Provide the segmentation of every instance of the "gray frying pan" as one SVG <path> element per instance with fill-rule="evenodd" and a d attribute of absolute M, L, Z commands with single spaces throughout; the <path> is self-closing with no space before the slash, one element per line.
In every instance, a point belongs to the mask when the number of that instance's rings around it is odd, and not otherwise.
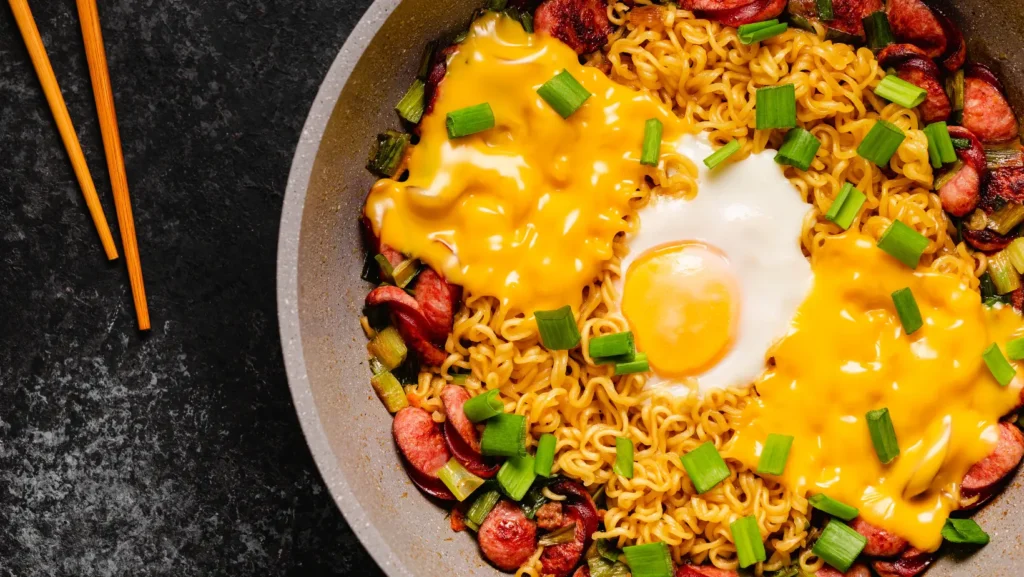
<path fill-rule="evenodd" d="M 400 126 L 392 108 L 416 73 L 423 45 L 445 33 L 461 29 L 484 0 L 376 0 L 351 34 L 324 80 L 310 112 L 294 157 L 281 223 L 278 264 L 278 303 L 282 342 L 292 394 L 306 438 L 325 481 L 340 510 L 379 565 L 390 577 L 493 576 L 501 574 L 483 561 L 470 534 L 451 532 L 445 512 L 426 499 L 405 475 L 390 434 L 391 418 L 370 389 L 364 337 L 357 321 L 368 285 L 359 278 L 363 260 L 357 218 L 373 178 L 364 168 L 370 144 L 381 130 Z M 994 65 L 1019 112 L 1024 109 L 1024 4 L 1019 0 L 946 0 L 937 3 L 962 24 L 972 60 Z M 926 575 L 930 577 L 976 576 L 1018 577 L 1024 573 L 1024 493 L 1022 475 L 977 517 L 992 536 L 992 542 L 973 556 L 945 556 Z"/>

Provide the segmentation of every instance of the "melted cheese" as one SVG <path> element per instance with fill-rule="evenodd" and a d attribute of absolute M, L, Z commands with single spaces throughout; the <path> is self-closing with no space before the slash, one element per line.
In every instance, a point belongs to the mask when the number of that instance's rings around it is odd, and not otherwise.
<path fill-rule="evenodd" d="M 433 112 L 422 119 L 420 140 L 407 158 L 408 180 L 380 180 L 372 189 L 364 210 L 382 241 L 429 264 L 473 295 L 498 297 L 509 309 L 526 313 L 580 304 L 583 288 L 598 276 L 605 261 L 613 256 L 612 243 L 617 234 L 629 230 L 630 202 L 646 172 L 639 163 L 645 120 L 658 117 L 664 125 L 663 140 L 672 143 L 691 130 L 655 99 L 614 83 L 598 69 L 580 65 L 576 53 L 555 38 L 526 32 L 513 20 L 489 14 L 473 23 L 470 35 L 450 61 Z M 564 68 L 594 95 L 565 121 L 535 91 Z M 497 125 L 492 129 L 464 138 L 448 139 L 445 123 L 446 113 L 483 102 L 490 103 Z"/>
<path fill-rule="evenodd" d="M 754 469 L 768 433 L 792 435 L 796 437 L 781 481 L 794 490 L 822 493 L 858 508 L 863 519 L 903 536 L 919 549 L 936 550 L 941 543 L 940 530 L 958 498 L 959 484 L 967 470 L 990 453 L 997 439 L 996 422 L 1018 403 L 1022 381 L 1020 376 L 1007 387 L 999 387 L 982 360 L 982 352 L 993 341 L 1001 345 L 1022 333 L 1020 316 L 1009 309 L 986 309 L 977 293 L 964 288 L 954 276 L 912 271 L 878 249 L 870 239 L 852 233 L 828 239 L 813 257 L 815 280 L 811 294 L 801 306 L 789 334 L 768 353 L 774 363 L 756 385 L 760 398 L 745 409 L 729 454 Z M 902 454 L 891 464 L 883 467 L 876 456 L 864 418 L 870 409 L 889 408 Z M 926 324 L 912 335 L 905 335 L 892 304 L 891 292 L 910 286 Z"/>

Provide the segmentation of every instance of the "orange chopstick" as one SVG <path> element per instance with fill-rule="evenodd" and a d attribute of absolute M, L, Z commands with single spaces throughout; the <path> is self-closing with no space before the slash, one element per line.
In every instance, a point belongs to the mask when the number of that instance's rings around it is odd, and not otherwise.
<path fill-rule="evenodd" d="M 24 40 L 68 154 L 108 260 L 115 260 L 118 254 L 81 147 L 60 89 L 37 27 L 26 0 L 8 0 Z"/>
<path fill-rule="evenodd" d="M 150 330 L 150 321 L 125 167 L 113 97 L 96 0 L 77 0 L 86 55 L 89 67 L 115 204 L 137 317 L 139 330 Z"/>

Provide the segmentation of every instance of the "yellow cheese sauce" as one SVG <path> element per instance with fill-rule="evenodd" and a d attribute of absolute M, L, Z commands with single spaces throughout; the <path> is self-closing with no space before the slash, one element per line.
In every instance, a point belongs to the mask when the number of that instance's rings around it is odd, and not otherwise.
<path fill-rule="evenodd" d="M 913 271 L 877 248 L 872 240 L 855 233 L 827 239 L 813 257 L 814 287 L 795 317 L 790 333 L 769 352 L 769 368 L 756 385 L 760 397 L 743 412 L 729 455 L 756 469 L 764 441 L 770 432 L 796 437 L 781 481 L 794 490 L 823 494 L 858 508 L 862 519 L 907 538 L 917 548 L 932 551 L 941 545 L 940 529 L 958 500 L 959 484 L 970 467 L 991 453 L 997 439 L 996 422 L 1017 405 L 1022 381 L 1020 375 L 1007 387 L 1000 387 L 983 363 L 982 351 L 994 341 L 1005 351 L 1005 342 L 1022 334 L 1022 320 L 1011 308 L 989 309 L 981 305 L 979 293 L 967 289 L 952 275 Z M 901 452 L 889 466 L 881 465 L 871 441 L 864 414 L 878 408 L 889 408 Z M 890 294 L 905 287 L 911 288 L 926 324 L 909 336 L 904 333 Z"/>
<path fill-rule="evenodd" d="M 448 71 L 432 113 L 422 118 L 420 140 L 408 156 L 406 180 L 381 179 L 372 189 L 364 209 L 381 240 L 406 254 L 417 257 L 475 296 L 495 296 L 509 309 L 532 316 L 533 311 L 580 305 L 583 288 L 600 274 L 603 263 L 613 256 L 612 243 L 616 235 L 637 226 L 624 218 L 631 214 L 630 203 L 648 169 L 639 164 L 646 119 L 657 118 L 664 124 L 663 142 L 673 142 L 692 130 L 652 97 L 614 83 L 601 70 L 581 65 L 573 49 L 546 35 L 526 33 L 517 21 L 491 14 L 474 21 L 469 36 L 448 63 Z M 564 69 L 568 71 L 593 95 L 566 120 L 537 94 L 537 89 Z M 484 102 L 491 104 L 496 127 L 468 137 L 449 139 L 445 125 L 447 113 Z"/>

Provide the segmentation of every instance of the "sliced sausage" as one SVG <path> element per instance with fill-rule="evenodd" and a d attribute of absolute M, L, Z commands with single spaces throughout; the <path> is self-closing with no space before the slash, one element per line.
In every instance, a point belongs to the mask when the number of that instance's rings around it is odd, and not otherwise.
<path fill-rule="evenodd" d="M 989 172 L 985 191 L 986 195 L 992 195 L 1003 199 L 1008 202 L 1019 203 L 1024 202 L 1024 168 L 999 168 Z"/>
<path fill-rule="evenodd" d="M 815 577 L 871 577 L 870 569 L 865 565 L 859 563 L 852 566 L 847 572 L 843 573 L 829 566 L 825 566 L 815 572 Z"/>
<path fill-rule="evenodd" d="M 971 144 L 969 148 L 965 149 L 958 149 L 957 154 L 959 159 L 966 164 L 974 167 L 980 173 L 985 173 L 987 164 L 985 151 L 982 144 L 978 138 L 966 128 L 959 126 L 949 126 L 948 131 L 951 137 L 969 140 Z"/>
<path fill-rule="evenodd" d="M 422 409 L 414 407 L 406 407 L 396 413 L 392 426 L 393 437 L 402 455 L 410 478 L 422 489 L 429 494 L 442 499 L 454 500 L 454 496 L 447 489 L 437 476 L 437 472 L 451 458 L 442 435 L 429 413 Z"/>
<path fill-rule="evenodd" d="M 573 510 L 579 515 L 573 519 L 578 521 L 584 530 L 585 538 L 583 545 L 583 550 L 589 549 L 592 539 L 592 535 L 597 529 L 599 519 L 596 507 L 590 495 L 583 486 L 576 482 L 562 478 L 548 485 L 548 490 L 556 494 L 566 496 L 566 500 L 562 501 L 564 513 L 568 516 Z"/>
<path fill-rule="evenodd" d="M 938 191 L 943 209 L 954 216 L 962 217 L 970 213 L 979 205 L 981 176 L 975 168 L 968 164 L 964 164 L 953 177 L 946 182 Z"/>
<path fill-rule="evenodd" d="M 419 274 L 415 283 L 415 298 L 424 317 L 427 322 L 431 338 L 437 343 L 443 343 L 451 331 L 455 308 L 461 299 L 461 288 L 449 283 L 438 273 L 427 266 Z"/>
<path fill-rule="evenodd" d="M 739 577 L 736 571 L 720 569 L 710 565 L 682 565 L 676 569 L 674 577 Z"/>
<path fill-rule="evenodd" d="M 455 54 L 458 50 L 458 45 L 453 44 L 435 51 L 431 56 L 429 67 L 424 89 L 425 107 L 425 115 L 431 113 L 434 107 L 436 101 L 440 94 L 440 86 L 447 72 L 447 64 L 449 57 Z"/>
<path fill-rule="evenodd" d="M 535 520 L 540 528 L 549 531 L 560 528 L 566 524 L 566 519 L 563 513 L 563 508 L 560 502 L 551 501 L 544 504 L 536 511 Z"/>
<path fill-rule="evenodd" d="M 879 64 L 882 68 L 895 68 L 909 60 L 915 58 L 928 59 L 927 55 L 923 50 L 912 44 L 902 43 L 893 43 L 880 50 L 876 57 Z"/>
<path fill-rule="evenodd" d="M 612 33 L 612 27 L 608 19 L 605 0 L 546 0 L 536 10 L 534 16 L 534 27 L 536 31 L 546 33 L 560 40 L 571 47 L 580 55 L 596 51 L 606 44 L 608 35 Z"/>
<path fill-rule="evenodd" d="M 485 558 L 498 568 L 507 571 L 514 571 L 529 559 L 536 547 L 536 525 L 529 520 L 518 506 L 507 500 L 501 500 L 485 518 L 478 532 L 478 542 Z"/>
<path fill-rule="evenodd" d="M 428 366 L 440 366 L 447 357 L 447 353 L 432 342 L 429 337 L 421 315 L 417 316 L 411 315 L 404 312 L 393 312 L 395 323 L 406 344 L 418 354 L 422 362 Z"/>
<path fill-rule="evenodd" d="M 988 457 L 977 463 L 966 473 L 961 488 L 961 506 L 965 509 L 975 508 L 983 504 L 997 493 L 1002 483 L 1019 464 L 1024 456 L 1024 436 L 1018 428 L 1011 423 L 1001 422 L 999 426 L 999 439 L 995 447 Z"/>
<path fill-rule="evenodd" d="M 904 551 L 908 545 L 907 540 L 884 529 L 877 527 L 858 517 L 851 522 L 850 527 L 865 537 L 867 541 L 863 553 L 874 557 L 894 557 Z"/>
<path fill-rule="evenodd" d="M 946 52 L 947 46 L 947 39 L 942 24 L 930 8 L 921 0 L 889 0 L 887 8 L 888 18 L 894 34 L 899 40 L 913 44 L 925 51 L 929 58 L 938 58 Z"/>
<path fill-rule="evenodd" d="M 447 385 L 439 392 L 445 412 L 447 422 L 451 423 L 453 429 L 464 442 L 473 450 L 479 452 L 480 448 L 479 434 L 474 423 L 469 420 L 464 411 L 464 405 L 471 397 L 464 387 L 454 385 Z"/>
<path fill-rule="evenodd" d="M 915 577 L 925 571 L 935 558 L 934 554 L 922 551 L 915 548 L 909 548 L 897 559 L 890 561 L 875 561 L 872 565 L 880 577 Z"/>
<path fill-rule="evenodd" d="M 479 451 L 475 451 L 469 447 L 454 428 L 449 420 L 444 423 L 444 435 L 446 443 L 454 458 L 470 472 L 482 478 L 491 478 L 495 476 L 500 468 L 500 463 L 496 462 L 490 458 L 484 457 Z"/>
<path fill-rule="evenodd" d="M 962 231 L 962 236 L 967 243 L 976 249 L 987 253 L 1001 250 L 1007 247 L 1017 236 L 1013 234 L 1001 235 L 989 229 L 976 230 L 972 230 L 965 227 Z"/>
<path fill-rule="evenodd" d="M 388 305 L 400 333 L 408 346 L 418 353 L 422 361 L 429 366 L 437 366 L 443 363 L 447 356 L 442 347 L 452 326 L 455 306 L 461 298 L 461 289 L 449 283 L 440 275 L 428 267 L 418 275 L 415 286 L 415 297 L 408 294 L 404 289 L 394 286 L 380 286 L 372 290 L 367 296 L 365 301 L 368 306 Z"/>
<path fill-rule="evenodd" d="M 1019 313 L 1024 309 L 1024 288 L 1018 288 L 1010 293 L 1010 301 L 1013 308 Z M 1022 389 L 1022 397 L 1024 397 L 1024 389 Z"/>
<path fill-rule="evenodd" d="M 742 25 L 773 19 L 779 16 L 786 7 L 787 0 L 756 0 L 741 7 L 729 10 L 702 10 L 697 12 L 697 16 L 718 22 L 727 26 L 738 27 Z"/>
<path fill-rule="evenodd" d="M 573 575 L 573 577 L 591 577 L 591 574 L 588 565 L 581 565 L 576 571 Z"/>
<path fill-rule="evenodd" d="M 575 531 L 573 541 L 545 547 L 540 558 L 541 567 L 543 575 L 551 575 L 555 577 L 567 577 L 579 563 L 585 549 L 584 544 L 588 539 L 585 525 L 580 513 L 577 509 L 569 509 L 565 516 L 567 522 L 575 523 Z"/>
<path fill-rule="evenodd" d="M 743 7 L 757 0 L 681 0 L 679 5 L 682 9 L 690 11 L 707 10 L 713 10 L 717 11 L 724 10 L 731 10 Z"/>
<path fill-rule="evenodd" d="M 917 108 L 923 120 L 928 123 L 944 121 L 948 119 L 952 111 L 951 103 L 938 74 L 938 68 L 933 62 L 924 60 L 912 60 L 898 67 L 897 72 L 898 77 L 925 90 L 927 94 L 925 101 Z"/>
<path fill-rule="evenodd" d="M 965 63 L 967 50 L 963 35 L 958 25 L 941 11 L 933 8 L 933 12 L 943 29 L 946 39 L 947 45 L 946 52 L 940 57 L 943 67 L 950 72 L 954 72 L 962 67 Z"/>
<path fill-rule="evenodd" d="M 863 25 L 863 19 L 870 14 L 885 9 L 882 0 L 833 0 L 833 19 L 829 21 L 823 21 L 819 18 L 816 0 L 789 0 L 788 11 L 796 17 L 795 21 L 799 25 L 799 19 L 814 20 L 822 23 L 831 31 L 837 31 L 851 38 L 837 38 L 835 34 L 826 34 L 826 39 L 835 39 L 841 41 L 851 41 L 858 40 L 862 43 L 865 39 L 865 33 Z"/>
<path fill-rule="evenodd" d="M 978 137 L 985 144 L 1005 142 L 1017 137 L 1019 130 L 1018 121 L 1003 92 L 1002 87 L 995 75 L 987 68 L 980 65 L 972 65 L 967 72 L 965 81 L 963 118 L 962 125 Z"/>

